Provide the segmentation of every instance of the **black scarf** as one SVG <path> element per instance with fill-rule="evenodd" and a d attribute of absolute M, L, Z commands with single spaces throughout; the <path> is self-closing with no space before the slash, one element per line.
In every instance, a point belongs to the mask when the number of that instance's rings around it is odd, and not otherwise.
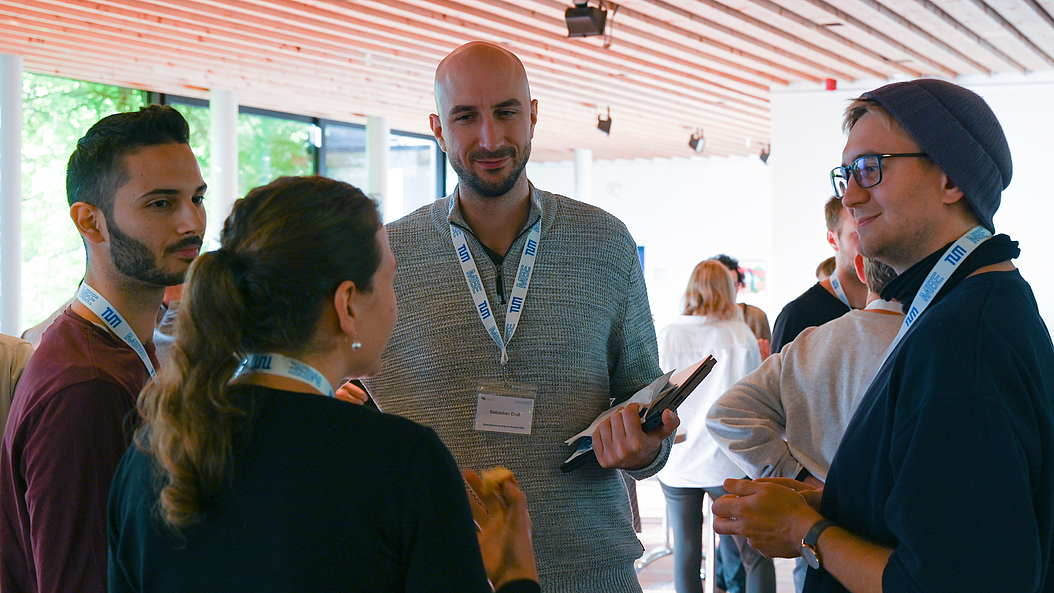
<path fill-rule="evenodd" d="M 1004 234 L 999 234 L 978 245 L 975 249 L 960 265 L 946 282 L 932 302 L 939 300 L 961 281 L 975 271 L 983 267 L 1016 258 L 1021 254 L 1017 243 Z M 880 294 L 884 300 L 896 300 L 901 303 L 905 315 L 909 309 L 912 301 L 931 271 L 946 251 L 955 242 L 950 242 L 908 269 L 887 284 Z"/>

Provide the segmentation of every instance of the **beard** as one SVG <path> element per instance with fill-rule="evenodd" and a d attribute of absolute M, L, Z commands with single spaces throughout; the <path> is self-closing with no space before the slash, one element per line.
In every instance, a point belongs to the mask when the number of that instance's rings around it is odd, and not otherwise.
<path fill-rule="evenodd" d="M 471 171 L 459 157 L 448 154 L 451 166 L 458 176 L 459 182 L 478 195 L 489 198 L 501 197 L 511 191 L 518 181 L 529 159 L 531 148 L 529 140 L 524 146 L 520 158 L 513 161 L 511 169 L 505 177 L 491 181 L 486 180 Z M 493 152 L 480 149 L 469 154 L 468 159 L 473 160 L 480 160 L 497 159 L 516 156 L 516 151 L 513 146 Z"/>
<path fill-rule="evenodd" d="M 174 286 L 184 282 L 185 270 L 181 272 L 168 272 L 159 267 L 157 259 L 146 245 L 121 231 L 114 222 L 110 222 L 109 227 L 111 238 L 109 251 L 113 262 L 118 271 L 129 277 L 151 285 L 162 286 Z M 172 251 L 194 246 L 201 247 L 201 238 L 193 237 L 184 240 L 171 247 Z"/>

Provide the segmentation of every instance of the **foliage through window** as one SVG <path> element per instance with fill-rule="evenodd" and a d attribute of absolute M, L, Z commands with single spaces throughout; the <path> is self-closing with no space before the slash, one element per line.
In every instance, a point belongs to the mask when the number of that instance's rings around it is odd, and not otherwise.
<path fill-rule="evenodd" d="M 146 104 L 145 92 L 136 90 L 24 72 L 22 193 L 23 197 L 22 222 L 22 305 L 21 326 L 25 328 L 37 324 L 72 297 L 84 273 L 85 254 L 81 238 L 70 219 L 65 187 L 66 164 L 78 141 L 96 121 L 109 114 L 136 110 Z"/>

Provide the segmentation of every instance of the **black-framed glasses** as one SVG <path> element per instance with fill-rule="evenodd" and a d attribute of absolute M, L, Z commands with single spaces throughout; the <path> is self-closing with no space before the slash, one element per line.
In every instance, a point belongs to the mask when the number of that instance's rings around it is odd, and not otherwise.
<path fill-rule="evenodd" d="M 874 154 L 858 156 L 849 167 L 836 167 L 829 173 L 836 197 L 840 198 L 844 197 L 851 174 L 860 188 L 869 188 L 878 185 L 882 180 L 882 159 L 897 157 L 928 157 L 927 153 L 901 153 L 897 154 Z"/>

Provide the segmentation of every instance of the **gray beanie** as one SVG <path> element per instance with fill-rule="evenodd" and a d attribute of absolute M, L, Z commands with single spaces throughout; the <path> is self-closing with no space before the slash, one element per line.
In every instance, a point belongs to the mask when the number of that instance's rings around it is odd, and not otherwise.
<path fill-rule="evenodd" d="M 1012 175 L 1012 165 L 1009 147 L 1002 129 L 994 113 L 979 95 L 955 84 L 935 79 L 920 79 L 887 85 L 862 95 L 876 101 L 896 119 L 930 158 L 958 185 L 983 226 L 994 233 L 993 217 L 1000 204 L 1001 191 L 1008 186 Z"/>

